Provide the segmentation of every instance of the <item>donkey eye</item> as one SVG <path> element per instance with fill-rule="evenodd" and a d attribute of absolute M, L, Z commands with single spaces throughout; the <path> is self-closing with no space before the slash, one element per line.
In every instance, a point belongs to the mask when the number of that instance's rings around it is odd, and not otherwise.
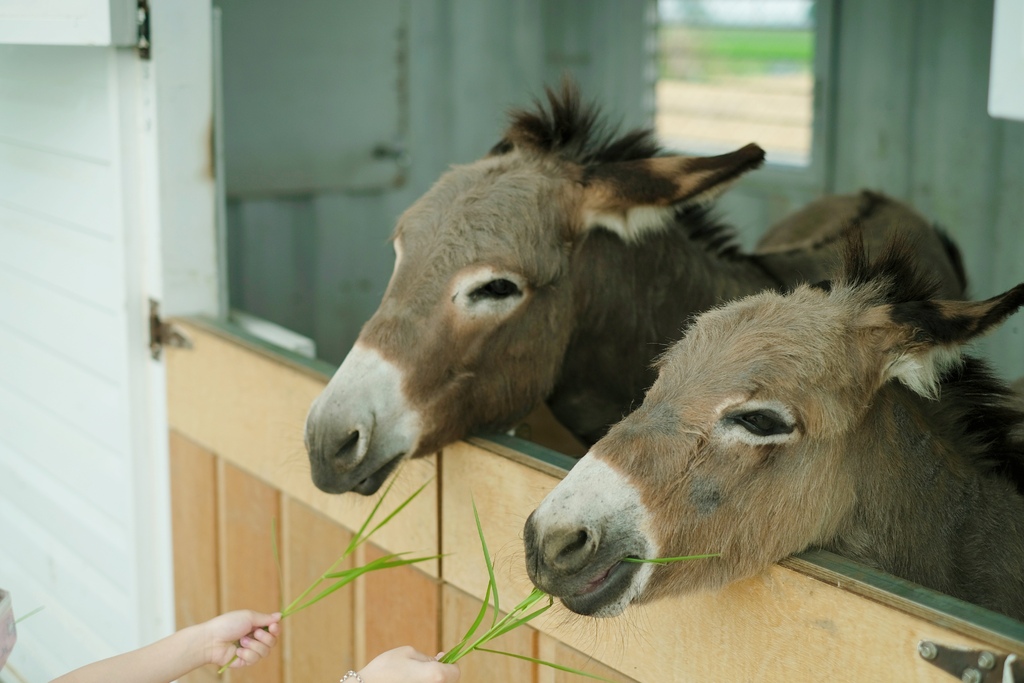
<path fill-rule="evenodd" d="M 518 296 L 521 292 L 518 286 L 509 279 L 499 278 L 488 282 L 475 290 L 469 296 L 475 300 L 484 298 L 495 299 L 504 299 L 513 296 Z"/>
<path fill-rule="evenodd" d="M 763 409 L 729 416 L 727 419 L 743 427 L 752 434 L 759 436 L 768 436 L 780 434 L 790 434 L 793 430 L 793 425 L 789 424 L 780 416 L 772 411 Z"/>

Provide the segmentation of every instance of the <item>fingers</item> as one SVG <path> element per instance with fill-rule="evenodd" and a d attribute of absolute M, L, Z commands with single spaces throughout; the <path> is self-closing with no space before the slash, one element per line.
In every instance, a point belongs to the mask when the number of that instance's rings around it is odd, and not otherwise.
<path fill-rule="evenodd" d="M 250 665 L 256 663 L 269 654 L 273 643 L 267 644 L 249 636 L 246 636 L 239 640 L 239 646 L 234 653 L 237 658 L 233 665 L 234 667 Z M 267 633 L 262 631 L 258 632 Z"/>
<path fill-rule="evenodd" d="M 257 628 L 251 633 L 241 638 L 238 647 L 235 652 L 236 660 L 232 665 L 234 668 L 255 664 L 268 655 L 276 643 L 280 625 L 275 622 L 270 624 L 265 628 Z"/>
<path fill-rule="evenodd" d="M 256 629 L 251 635 L 251 637 L 268 647 L 272 647 L 276 644 L 278 633 L 273 632 L 281 630 L 278 628 L 273 628 L 276 624 L 271 626 L 272 630 Z"/>

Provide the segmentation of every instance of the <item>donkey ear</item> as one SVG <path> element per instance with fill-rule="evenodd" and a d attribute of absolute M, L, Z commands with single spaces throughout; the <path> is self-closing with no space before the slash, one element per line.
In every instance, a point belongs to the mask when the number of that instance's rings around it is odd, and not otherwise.
<path fill-rule="evenodd" d="M 604 163 L 588 168 L 583 178 L 584 192 L 582 207 L 582 220 L 585 230 L 600 226 L 614 231 L 627 241 L 636 241 L 652 230 L 662 229 L 678 205 L 709 201 L 719 195 L 739 176 L 762 165 L 766 153 L 755 144 L 749 144 L 738 150 L 718 156 L 706 157 L 671 156 Z"/>
<path fill-rule="evenodd" d="M 939 381 L 944 371 L 960 362 L 961 347 L 997 326 L 1024 304 L 1024 283 L 1005 293 L 981 302 L 957 301 L 919 301 L 894 304 L 875 308 L 865 314 L 865 326 L 873 328 L 882 342 L 884 357 L 882 383 L 896 378 L 920 395 L 935 398 Z"/>

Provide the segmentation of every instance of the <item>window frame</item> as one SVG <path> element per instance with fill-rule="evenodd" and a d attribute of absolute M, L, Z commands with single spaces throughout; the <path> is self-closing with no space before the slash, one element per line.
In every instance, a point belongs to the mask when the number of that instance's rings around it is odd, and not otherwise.
<path fill-rule="evenodd" d="M 810 158 L 806 165 L 794 165 L 769 162 L 760 170 L 744 179 L 744 186 L 759 193 L 782 189 L 792 192 L 823 194 L 832 190 L 833 183 L 832 161 L 834 157 L 833 127 L 835 99 L 834 75 L 836 71 L 835 60 L 837 42 L 835 17 L 838 0 L 815 0 L 814 53 L 812 66 L 813 82 Z M 668 140 L 662 140 L 665 149 L 686 154 L 687 150 L 673 147 Z M 657 105 L 651 104 L 651 122 L 652 128 Z M 652 24 L 651 31 L 656 32 L 660 19 Z M 653 103 L 653 89 L 657 82 L 651 83 Z"/>

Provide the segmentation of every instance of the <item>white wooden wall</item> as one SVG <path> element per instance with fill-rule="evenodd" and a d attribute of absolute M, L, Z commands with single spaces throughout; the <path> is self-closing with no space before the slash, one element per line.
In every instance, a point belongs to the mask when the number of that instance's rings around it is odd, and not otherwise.
<path fill-rule="evenodd" d="M 16 614 L 44 606 L 43 612 L 19 624 L 19 640 L 7 668 L 28 681 L 45 681 L 76 666 L 138 646 L 168 631 L 172 624 L 166 468 L 162 368 L 148 359 L 145 323 L 149 290 L 145 255 L 155 232 L 144 188 L 156 188 L 144 149 L 154 147 L 154 121 L 145 96 L 149 73 L 129 48 L 0 45 L 0 583 L 12 592 Z"/>

